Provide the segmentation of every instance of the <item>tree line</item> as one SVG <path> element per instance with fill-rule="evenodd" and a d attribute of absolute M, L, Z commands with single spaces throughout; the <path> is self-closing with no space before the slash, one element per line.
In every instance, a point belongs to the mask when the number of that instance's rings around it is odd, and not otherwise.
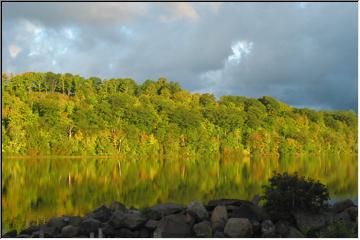
<path fill-rule="evenodd" d="M 324 152 L 343 153 L 357 153 L 357 115 L 351 111 L 317 111 L 305 108 L 294 108 L 269 96 L 265 96 L 258 99 L 239 96 L 223 96 L 218 100 L 211 94 L 192 93 L 181 88 L 178 83 L 161 78 L 156 81 L 148 80 L 140 84 L 129 78 L 116 78 L 103 80 L 96 77 L 85 78 L 78 75 L 33 72 L 20 74 L 2 74 L 2 153 L 6 155 L 122 155 L 167 156 L 241 153 L 245 155 L 266 154 L 281 156 L 292 154 L 320 154 Z"/>

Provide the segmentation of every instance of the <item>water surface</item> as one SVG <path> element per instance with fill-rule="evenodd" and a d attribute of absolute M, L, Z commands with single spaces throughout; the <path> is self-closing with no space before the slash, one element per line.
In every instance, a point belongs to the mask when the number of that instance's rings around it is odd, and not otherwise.
<path fill-rule="evenodd" d="M 128 207 L 142 208 L 159 203 L 170 202 L 186 204 L 195 199 L 205 202 L 218 198 L 230 198 L 251 199 L 254 195 L 262 193 L 261 185 L 266 184 L 273 171 L 282 172 L 295 172 L 319 180 L 329 186 L 332 199 L 357 198 L 357 156 L 340 156 L 312 157 L 276 159 L 269 157 L 246 158 L 242 157 L 231 156 L 226 158 L 214 157 L 207 158 L 141 159 L 98 158 L 74 158 L 56 157 L 34 158 L 3 158 L 2 163 L 2 222 L 5 232 L 12 228 L 21 229 L 33 223 L 38 224 L 53 216 L 72 215 L 82 215 L 104 203 L 110 203 L 114 200 L 122 202 Z"/>

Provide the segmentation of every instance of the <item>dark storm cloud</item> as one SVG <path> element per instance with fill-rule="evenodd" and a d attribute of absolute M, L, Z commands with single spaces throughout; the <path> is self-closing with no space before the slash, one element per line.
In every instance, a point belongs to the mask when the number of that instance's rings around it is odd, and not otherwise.
<path fill-rule="evenodd" d="M 87 76 L 96 75 L 102 77 L 132 77 L 139 81 L 165 76 L 171 80 L 180 82 L 182 86 L 192 91 L 204 92 L 209 91 L 218 96 L 229 94 L 257 97 L 270 95 L 295 106 L 338 109 L 357 109 L 357 5 L 353 3 L 209 3 L 4 3 L 3 8 L 3 70 L 12 72 L 41 71 L 71 72 Z"/>

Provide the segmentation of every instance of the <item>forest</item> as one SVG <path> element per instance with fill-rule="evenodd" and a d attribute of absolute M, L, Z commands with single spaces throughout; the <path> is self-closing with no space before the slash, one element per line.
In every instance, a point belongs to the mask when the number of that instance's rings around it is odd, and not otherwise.
<path fill-rule="evenodd" d="M 158 157 L 187 156 L 214 154 L 270 155 L 280 157 L 291 155 L 333 153 L 337 154 L 348 153 L 357 153 L 357 115 L 352 111 L 331 111 L 294 108 L 269 96 L 265 96 L 257 99 L 238 96 L 223 96 L 218 99 L 212 94 L 191 93 L 176 83 L 163 78 L 156 80 L 147 80 L 140 84 L 129 78 L 102 79 L 95 77 L 86 78 L 68 73 L 62 74 L 35 72 L 27 72 L 20 74 L 2 74 L 2 153 L 6 156 L 44 155 L 77 156 L 147 156 Z"/>

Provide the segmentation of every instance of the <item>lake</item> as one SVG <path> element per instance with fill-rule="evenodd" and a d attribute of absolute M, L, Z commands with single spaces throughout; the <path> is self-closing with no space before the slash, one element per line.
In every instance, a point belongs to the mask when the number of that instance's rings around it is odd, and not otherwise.
<path fill-rule="evenodd" d="M 167 159 L 84 158 L 51 157 L 33 158 L 2 158 L 2 225 L 5 232 L 14 228 L 19 230 L 33 223 L 38 224 L 53 216 L 72 215 L 82 215 L 105 203 L 110 203 L 114 200 L 122 202 L 128 207 L 142 208 L 159 203 L 169 202 L 186 204 L 195 199 L 205 202 L 218 198 L 228 198 L 251 199 L 254 195 L 262 193 L 262 187 L 272 175 L 273 171 L 282 172 L 297 172 L 302 175 L 317 179 L 328 186 L 332 199 L 357 198 L 357 169 L 358 165 L 357 156 L 335 156 L 330 155 L 319 157 L 290 157 L 283 159 L 278 159 L 270 157 L 238 157 L 234 156 L 222 157 L 191 158 L 187 157 Z"/>

